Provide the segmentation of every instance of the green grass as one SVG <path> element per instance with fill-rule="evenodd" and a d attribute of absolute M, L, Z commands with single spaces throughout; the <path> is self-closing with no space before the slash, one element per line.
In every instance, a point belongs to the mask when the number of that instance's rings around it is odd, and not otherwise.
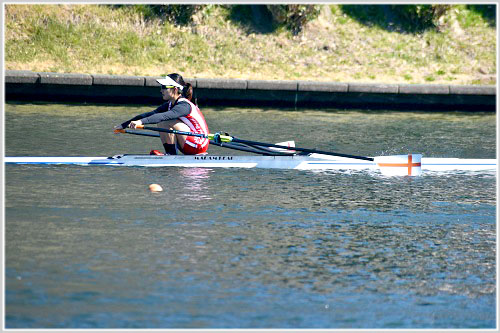
<path fill-rule="evenodd" d="M 102 5 L 26 5 L 10 4 L 5 6 L 5 68 L 38 71 L 118 74 L 158 76 L 176 71 L 187 77 L 336 81 L 351 82 L 478 84 L 496 84 L 496 32 L 491 13 L 485 6 L 455 5 L 444 18 L 439 28 L 416 32 L 399 32 L 385 22 L 381 11 L 341 5 L 324 5 L 321 16 L 308 24 L 298 36 L 294 36 L 281 26 L 271 31 L 261 32 L 252 26 L 251 11 L 245 5 L 231 6 L 208 5 L 194 16 L 192 24 L 180 26 L 162 20 L 150 13 L 145 5 L 110 6 Z"/>

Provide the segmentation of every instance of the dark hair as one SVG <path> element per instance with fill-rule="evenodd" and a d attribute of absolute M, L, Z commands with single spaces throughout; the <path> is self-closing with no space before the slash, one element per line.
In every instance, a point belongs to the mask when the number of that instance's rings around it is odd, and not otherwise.
<path fill-rule="evenodd" d="M 168 74 L 169 77 L 184 87 L 182 90 L 182 96 L 186 98 L 191 101 L 192 101 L 193 95 L 193 88 L 191 84 L 190 83 L 186 83 L 181 75 L 176 73 L 171 73 L 173 74 Z"/>

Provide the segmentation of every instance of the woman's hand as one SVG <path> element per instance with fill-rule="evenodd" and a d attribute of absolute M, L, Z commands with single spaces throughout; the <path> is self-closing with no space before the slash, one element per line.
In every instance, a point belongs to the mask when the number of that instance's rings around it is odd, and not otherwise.
<path fill-rule="evenodd" d="M 127 126 L 130 128 L 134 129 L 137 127 L 135 126 L 142 125 L 142 121 L 140 120 L 136 120 L 138 121 L 131 121 L 129 125 Z"/>

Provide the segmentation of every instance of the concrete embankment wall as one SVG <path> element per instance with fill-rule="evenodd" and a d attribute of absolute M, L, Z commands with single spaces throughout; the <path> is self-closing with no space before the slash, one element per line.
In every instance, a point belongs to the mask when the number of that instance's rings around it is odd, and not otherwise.
<path fill-rule="evenodd" d="M 375 84 L 299 81 L 276 81 L 229 79 L 189 79 L 185 79 L 195 87 L 195 96 L 200 106 L 267 106 L 287 108 L 317 108 L 413 110 L 444 111 L 496 111 L 496 86 L 469 86 L 430 84 L 422 85 L 400 84 Z M 121 104 L 150 104 L 157 105 L 162 102 L 157 77 L 103 75 L 99 74 L 48 73 L 25 71 L 15 71 L 7 70 L 5 74 L 5 100 L 30 101 L 102 103 Z"/>

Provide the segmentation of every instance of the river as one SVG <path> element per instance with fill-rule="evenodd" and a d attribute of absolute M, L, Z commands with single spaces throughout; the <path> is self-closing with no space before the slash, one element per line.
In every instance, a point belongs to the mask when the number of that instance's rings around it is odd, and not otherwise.
<path fill-rule="evenodd" d="M 320 172 L 295 170 L 107 167 L 103 166 L 5 165 L 4 169 L 5 261 L 5 327 L 10 328 L 367 328 L 494 328 L 496 324 L 496 172 L 426 174 L 419 177 L 385 177 L 365 172 Z M 211 131 L 227 132 L 240 138 L 268 142 L 295 140 L 298 146 L 366 156 L 389 154 L 421 153 L 431 157 L 496 158 L 496 117 L 495 113 L 383 112 L 328 110 L 288 110 L 229 108 L 202 108 Z M 144 106 L 6 103 L 5 108 L 5 156 L 110 156 L 122 153 L 143 153 L 162 148 L 158 139 L 111 133 L 113 126 L 152 108 Z M 160 184 L 165 191 L 152 194 L 147 188 L 150 183 Z M 211 146 L 209 153 L 234 153 Z"/>

